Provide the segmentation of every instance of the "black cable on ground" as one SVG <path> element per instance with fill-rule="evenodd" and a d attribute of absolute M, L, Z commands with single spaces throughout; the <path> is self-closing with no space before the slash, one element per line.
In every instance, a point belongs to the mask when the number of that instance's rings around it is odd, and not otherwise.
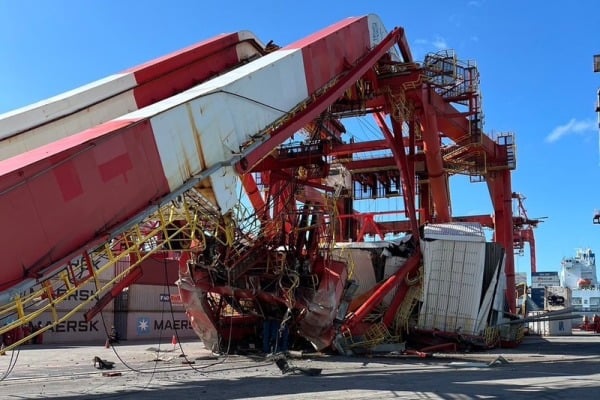
<path fill-rule="evenodd" d="M 20 352 L 20 349 L 17 347 L 16 349 L 12 351 L 11 352 L 11 358 L 8 365 L 6 370 L 2 377 L 0 377 L 0 382 L 3 381 L 9 377 L 17 363 Z M 16 355 L 15 357 L 15 352 L 16 351 Z"/>

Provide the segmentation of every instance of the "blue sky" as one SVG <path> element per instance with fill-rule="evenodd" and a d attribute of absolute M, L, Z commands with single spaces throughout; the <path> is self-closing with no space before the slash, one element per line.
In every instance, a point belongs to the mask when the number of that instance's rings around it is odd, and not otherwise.
<path fill-rule="evenodd" d="M 538 270 L 557 270 L 563 256 L 571 256 L 577 247 L 591 247 L 600 252 L 600 225 L 592 225 L 593 210 L 600 207 L 600 156 L 595 104 L 600 75 L 592 72 L 592 56 L 600 51 L 597 34 L 600 3 L 593 0 L 566 2 L 500 0 L 442 1 L 306 1 L 300 2 L 268 1 L 233 1 L 223 2 L 177 1 L 41 1 L 21 0 L 17 2 L 0 1 L 0 113 L 35 102 L 123 70 L 223 32 L 249 29 L 265 42 L 272 40 L 283 46 L 346 17 L 377 13 L 389 29 L 403 26 L 415 58 L 421 61 L 425 54 L 443 49 L 454 49 L 460 59 L 475 61 L 479 67 L 487 133 L 514 132 L 517 144 L 517 169 L 513 174 L 513 190 L 526 196 L 526 207 L 530 217 L 549 217 L 536 231 Z M 492 213 L 486 186 L 452 178 L 452 201 L 454 215 Z M 530 270 L 528 252 L 515 260 L 516 269 L 522 272 Z"/>

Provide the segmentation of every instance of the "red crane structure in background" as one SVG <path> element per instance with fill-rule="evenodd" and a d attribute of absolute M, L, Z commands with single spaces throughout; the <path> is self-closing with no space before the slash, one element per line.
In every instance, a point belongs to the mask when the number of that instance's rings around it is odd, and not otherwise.
<path fill-rule="evenodd" d="M 11 128 L 13 142 L 35 130 L 38 142 L 16 156 L 0 162 L 0 202 L 4 223 L 17 228 L 0 232 L 0 244 L 5 262 L 0 279 L 0 289 L 30 294 L 10 298 L 12 303 L 3 310 L 19 316 L 10 327 L 30 322 L 36 315 L 27 312 L 27 304 L 41 297 L 57 303 L 56 285 L 66 285 L 68 290 L 97 279 L 98 270 L 126 260 L 129 267 L 118 271 L 92 309 L 90 317 L 139 276 L 143 261 L 157 252 L 168 252 L 178 259 L 181 295 L 195 330 L 207 344 L 228 332 L 241 338 L 245 333 L 224 310 L 245 316 L 244 326 L 258 322 L 274 309 L 296 323 L 296 332 L 322 349 L 332 344 L 335 329 L 364 335 L 366 319 L 395 288 L 395 298 L 376 326 L 389 328 L 409 291 L 406 281 L 417 273 L 422 261 L 419 249 L 420 230 L 424 225 L 474 220 L 494 229 L 494 239 L 511 256 L 505 258 L 507 312 L 515 312 L 514 250 L 530 242 L 533 271 L 535 267 L 533 229 L 539 221 L 527 218 L 520 196 L 512 192 L 511 173 L 516 167 L 514 135 L 505 133 L 492 138 L 484 133 L 478 70 L 474 64 L 459 61 L 451 50 L 427 55 L 422 65 L 414 61 L 402 27 L 386 32 L 376 15 L 347 19 L 285 47 L 265 46 L 248 33 L 225 35 L 128 71 L 111 81 L 117 88 L 96 84 L 97 97 L 49 120 L 29 121 L 60 100 L 0 120 Z M 411 233 L 412 249 L 403 268 L 371 290 L 368 297 L 347 316 L 338 311 L 348 291 L 349 265 L 331 257 L 335 243 L 363 241 L 368 234 L 382 238 L 388 234 Z M 493 210 L 489 216 L 453 216 L 450 195 L 450 176 L 460 173 L 488 186 Z M 342 138 L 349 128 L 343 122 L 371 117 L 379 130 L 377 139 L 345 142 Z M 355 209 L 358 200 L 378 201 L 395 197 L 402 200 L 404 206 L 391 212 L 361 212 Z M 236 178 L 253 211 L 239 211 L 241 200 L 229 194 L 237 192 Z M 54 136 L 57 124 L 66 126 L 62 138 Z M 518 199 L 520 215 L 514 217 L 511 202 Z M 94 112 L 103 107 L 112 112 L 103 118 Z M 75 270 L 73 259 L 82 259 L 81 270 Z M 126 95 L 136 98 L 129 103 L 122 99 Z M 290 140 L 300 134 L 303 141 Z"/>
<path fill-rule="evenodd" d="M 520 255 L 524 255 L 524 247 L 525 243 L 529 244 L 531 270 L 531 274 L 537 272 L 536 257 L 535 239 L 533 230 L 542 222 L 544 218 L 529 218 L 526 210 L 524 206 L 525 197 L 522 194 L 514 192 L 512 197 L 516 207 L 516 212 L 513 218 L 514 234 L 514 248 L 516 253 Z"/>

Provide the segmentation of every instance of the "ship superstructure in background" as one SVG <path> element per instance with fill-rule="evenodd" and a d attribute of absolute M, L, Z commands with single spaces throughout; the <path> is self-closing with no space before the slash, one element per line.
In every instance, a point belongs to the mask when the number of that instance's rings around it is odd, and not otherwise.
<path fill-rule="evenodd" d="M 53 318 L 44 329 L 51 329 L 79 312 L 91 320 L 108 304 L 122 302 L 122 292 L 146 274 L 168 274 L 168 265 L 176 265 L 180 300 L 198 337 L 212 350 L 228 350 L 260 335 L 263 322 L 276 321 L 291 338 L 320 350 L 333 347 L 342 352 L 365 351 L 386 342 L 416 341 L 432 332 L 453 342 L 493 346 L 501 340 L 517 343 L 520 330 L 501 328 L 506 315 L 515 312 L 513 247 L 531 239 L 516 233 L 528 231 L 538 222 L 513 216 L 511 200 L 523 198 L 511 190 L 511 171 L 516 167 L 514 135 L 507 133 L 491 137 L 484 134 L 478 71 L 473 64 L 459 61 L 451 50 L 428 55 L 422 64 L 414 62 L 402 28 L 387 32 L 377 15 L 349 18 L 285 47 L 265 46 L 249 32 L 223 35 L 44 102 L 0 116 L 4 161 L 0 162 L 0 208 L 6 228 L 0 235 L 4 265 L 0 277 L 3 322 L 11 321 L 0 332 L 17 329 L 46 313 Z M 453 216 L 448 188 L 452 174 L 461 174 L 488 185 L 493 209 L 487 215 Z M 76 291 L 92 283 L 95 294 L 63 315 L 51 312 Z M 346 121 L 359 121 L 368 116 L 374 119 L 378 137 L 363 138 L 350 132 Z M 494 229 L 495 244 L 485 243 L 484 227 Z M 388 210 L 378 206 L 395 198 L 402 204 Z M 118 318 L 115 307 L 114 324 L 129 324 L 127 318 Z M 151 272 L 146 266 L 157 262 L 165 267 Z"/>
<path fill-rule="evenodd" d="M 587 330 L 593 330 L 600 329 L 600 325 L 593 316 L 600 313 L 600 290 L 598 286 L 595 254 L 590 248 L 578 249 L 573 257 L 564 257 L 559 271 L 536 272 L 532 275 L 531 300 L 535 306 L 529 304 L 528 308 L 529 314 L 528 318 L 537 322 L 530 323 L 530 331 L 544 335 L 570 335 L 572 327 L 580 327 Z M 585 319 L 583 325 L 575 320 L 580 320 Z"/>
<path fill-rule="evenodd" d="M 561 269 L 559 274 L 561 287 L 570 289 L 571 295 L 570 301 L 575 311 L 588 315 L 600 312 L 600 289 L 598 286 L 595 253 L 590 249 L 578 249 L 574 257 L 567 257 L 562 260 L 561 265 Z"/>

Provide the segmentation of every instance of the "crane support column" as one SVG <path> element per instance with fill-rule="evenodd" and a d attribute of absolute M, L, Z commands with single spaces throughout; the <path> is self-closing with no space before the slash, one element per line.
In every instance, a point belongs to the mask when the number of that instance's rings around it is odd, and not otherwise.
<path fill-rule="evenodd" d="M 436 214 L 436 222 L 447 222 L 451 221 L 450 208 L 450 202 L 448 193 L 447 180 L 442 161 L 438 126 L 436 113 L 431 104 L 424 102 L 424 116 L 425 121 L 423 129 L 423 134 L 424 150 L 432 195 Z M 423 93 L 423 99 L 428 98 L 427 93 Z M 424 86 L 423 91 L 429 90 Z"/>
<path fill-rule="evenodd" d="M 506 252 L 505 259 L 505 270 L 507 290 L 506 297 L 508 304 L 509 312 L 514 313 L 516 309 L 515 284 L 513 232 L 512 199 L 510 170 L 495 171 L 492 176 L 487 180 L 488 186 L 491 196 L 495 214 L 495 241 L 504 246 Z"/>
<path fill-rule="evenodd" d="M 392 119 L 392 124 L 394 129 L 395 135 L 391 132 L 384 119 L 382 113 L 374 113 L 376 121 L 388 142 L 394 156 L 397 166 L 401 173 L 402 185 L 406 211 L 406 214 L 409 219 L 411 227 L 411 231 L 414 237 L 418 238 L 419 234 L 416 216 L 413 173 L 409 168 L 403 142 L 401 124 Z"/>

